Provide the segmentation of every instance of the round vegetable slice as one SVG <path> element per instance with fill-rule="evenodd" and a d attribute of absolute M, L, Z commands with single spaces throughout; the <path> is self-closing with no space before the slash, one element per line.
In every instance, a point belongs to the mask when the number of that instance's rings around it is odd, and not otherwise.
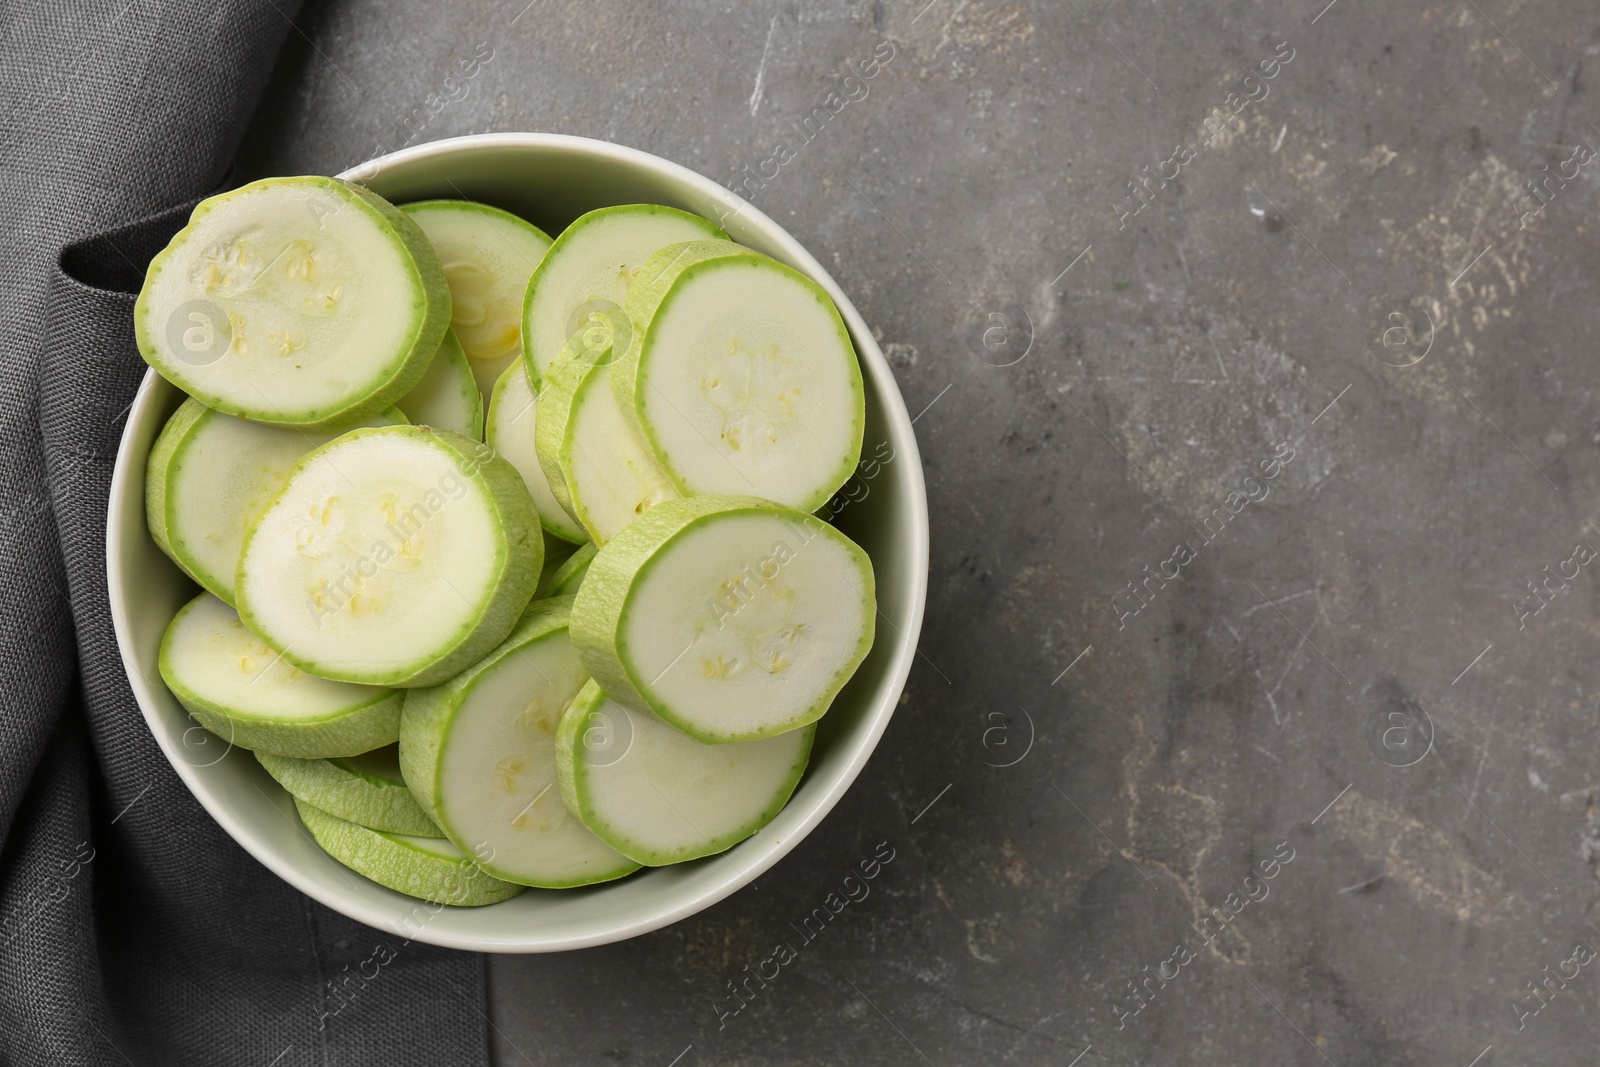
<path fill-rule="evenodd" d="M 871 648 L 876 610 L 872 565 L 864 552 L 836 529 L 805 513 L 754 497 L 690 497 L 659 504 L 596 552 L 576 597 L 570 632 L 584 665 L 609 695 L 633 708 L 648 710 L 701 742 L 724 743 L 767 737 L 809 724 L 820 718 Z"/>
<path fill-rule="evenodd" d="M 175 697 L 202 726 L 236 747 L 300 758 L 350 757 L 397 741 L 403 694 L 394 690 L 325 680 L 297 669 L 248 630 L 233 609 L 210 593 L 202 593 L 179 611 L 163 636 L 158 659 L 160 673 Z"/>
<path fill-rule="evenodd" d="M 303 759 L 256 752 L 256 758 L 274 779 L 296 798 L 330 814 L 370 829 L 423 837 L 441 837 L 442 832 L 412 796 L 400 772 L 397 746 L 392 744 L 357 756 L 322 759 Z"/>
<path fill-rule="evenodd" d="M 597 836 L 642 865 L 661 866 L 722 852 L 765 826 L 786 804 L 807 765 L 815 731 L 814 725 L 756 741 L 714 745 L 702 743 L 645 713 L 634 711 L 612 700 L 591 679 L 564 713 L 557 740 L 557 765 L 564 802 Z"/>
<path fill-rule="evenodd" d="M 612 366 L 571 355 L 551 366 L 542 395 L 535 442 L 538 457 L 550 486 L 596 544 L 603 544 L 654 505 L 678 495 L 669 479 L 620 413 L 609 383 Z"/>
<path fill-rule="evenodd" d="M 597 550 L 596 546 L 592 542 L 581 546 L 559 566 L 550 579 L 548 595 L 552 597 L 576 594 Z"/>
<path fill-rule="evenodd" d="M 521 355 L 522 301 L 531 276 L 553 242 L 543 231 L 515 215 L 485 204 L 463 200 L 432 200 L 406 204 L 401 209 L 420 226 L 436 251 L 453 298 L 451 326 L 468 359 L 483 398 L 487 401 L 501 372 Z"/>
<path fill-rule="evenodd" d="M 149 453 L 146 469 L 146 518 L 154 541 L 190 577 L 224 601 L 233 603 L 235 573 L 245 530 L 279 490 L 296 460 L 339 435 L 335 432 L 265 425 L 214 411 L 190 397 L 170 418 Z M 365 421 L 367 425 L 404 424 L 405 416 L 391 408 Z"/>
<path fill-rule="evenodd" d="M 477 664 L 441 686 L 409 691 L 401 724 L 401 765 L 410 788 L 456 844 L 486 849 L 482 870 L 505 880 L 548 888 L 562 888 L 616 879 L 639 867 L 595 836 L 565 809 L 556 780 L 556 732 L 564 709 L 588 678 L 567 636 L 570 597 L 534 603 L 508 639 Z"/>
<path fill-rule="evenodd" d="M 535 442 L 539 399 L 528 379 L 524 364 L 518 361 L 507 367 L 495 385 L 489 409 L 487 443 L 519 471 L 538 510 L 544 529 L 561 540 L 573 543 L 582 543 L 588 540 L 588 534 L 557 499 L 539 461 Z"/>
<path fill-rule="evenodd" d="M 843 321 L 828 295 L 814 282 L 786 265 L 729 241 L 700 241 L 666 247 L 651 255 L 630 288 L 626 308 L 633 332 L 626 353 L 618 352 L 610 375 L 620 408 L 682 495 L 749 493 L 810 512 L 820 507 L 842 486 L 859 462 L 865 423 L 864 392 L 859 364 Z"/>
<path fill-rule="evenodd" d="M 523 891 L 522 886 L 502 881 L 484 873 L 479 864 L 447 839 L 403 835 L 370 829 L 339 818 L 295 797 L 295 805 L 303 824 L 320 847 L 337 861 L 381 885 L 407 895 L 432 902 L 466 907 L 487 905 L 508 899 Z"/>
<path fill-rule="evenodd" d="M 396 404 L 412 424 L 425 425 L 479 439 L 483 437 L 483 400 L 465 356 L 453 333 L 447 331 L 427 372 L 419 383 Z"/>
<path fill-rule="evenodd" d="M 652 253 L 667 244 L 727 236 L 702 217 L 664 206 L 635 204 L 607 207 L 582 215 L 560 234 L 529 281 L 522 310 L 524 356 L 535 384 L 541 387 L 547 370 L 574 336 L 623 306 L 633 276 Z"/>
<path fill-rule="evenodd" d="M 134 309 L 135 336 L 143 358 L 164 377 L 211 408 L 262 422 L 333 427 L 352 424 L 393 404 L 421 379 L 440 343 L 451 314 L 451 298 L 437 257 L 418 226 L 373 192 L 337 178 L 314 177 L 268 178 L 202 201 L 186 225 L 151 263 Z"/>
<path fill-rule="evenodd" d="M 247 532 L 235 582 L 239 611 L 246 624 L 296 666 L 329 679 L 408 687 L 438 684 L 477 660 L 507 636 L 534 592 L 542 564 L 543 542 L 535 508 L 517 471 L 481 442 L 423 426 L 354 430 L 310 454 L 296 464 L 283 489 Z"/>

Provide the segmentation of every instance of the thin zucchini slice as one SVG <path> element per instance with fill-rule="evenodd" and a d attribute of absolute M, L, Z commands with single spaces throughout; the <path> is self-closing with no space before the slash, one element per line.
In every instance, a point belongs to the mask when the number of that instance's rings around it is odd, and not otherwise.
<path fill-rule="evenodd" d="M 392 405 L 423 377 L 450 321 L 451 299 L 438 258 L 418 226 L 373 192 L 341 179 L 314 176 L 264 179 L 203 201 L 171 242 L 151 263 L 134 309 L 135 336 L 142 356 L 160 374 L 208 407 L 261 422 L 334 428 L 355 423 Z"/>
<path fill-rule="evenodd" d="M 484 402 L 462 349 L 452 333 L 447 331 L 428 371 L 417 385 L 396 403 L 411 423 L 448 431 L 479 440 L 483 440 Z"/>
<path fill-rule="evenodd" d="M 179 611 L 165 633 L 158 655 L 159 672 L 175 697 L 203 727 L 238 748 L 307 759 L 356 755 L 397 741 L 403 694 L 394 690 L 325 680 L 296 668 L 248 630 L 233 609 L 209 593 L 202 593 Z"/>
<path fill-rule="evenodd" d="M 245 531 L 281 488 L 293 464 L 302 456 L 338 436 L 338 432 L 271 426 L 216 412 L 190 397 L 171 416 L 150 451 L 146 468 L 146 517 L 153 540 L 191 578 L 227 603 L 233 604 L 235 572 Z M 365 421 L 370 426 L 405 424 L 406 418 L 393 407 Z"/>
<path fill-rule="evenodd" d="M 597 550 L 596 546 L 591 542 L 580 547 L 560 565 L 551 578 L 547 595 L 552 597 L 576 594 Z"/>
<path fill-rule="evenodd" d="M 401 765 L 408 784 L 450 839 L 464 847 L 486 849 L 483 871 L 508 881 L 549 888 L 563 888 L 616 879 L 634 871 L 639 865 L 614 851 L 567 812 L 556 781 L 555 736 L 564 709 L 588 678 L 567 636 L 570 597 L 533 604 L 510 636 L 484 659 L 440 687 L 409 690 L 401 721 Z"/>
<path fill-rule="evenodd" d="M 724 743 L 768 737 L 808 725 L 821 717 L 872 647 L 876 608 L 872 564 L 864 552 L 840 532 L 812 516 L 759 498 L 690 497 L 660 504 L 598 550 L 577 593 L 571 623 L 571 636 L 588 671 L 616 701 L 654 714 L 701 742 Z"/>
<path fill-rule="evenodd" d="M 370 829 L 422 837 L 442 837 L 442 832 L 413 797 L 400 774 L 397 745 L 388 745 L 374 751 L 350 757 L 323 759 L 303 759 L 256 752 L 256 758 L 274 779 L 293 796 L 328 813 Z"/>
<path fill-rule="evenodd" d="M 430 902 L 468 907 L 497 903 L 523 892 L 522 886 L 502 881 L 483 872 L 480 864 L 447 839 L 403 835 L 370 829 L 340 818 L 295 798 L 295 805 L 303 824 L 320 847 L 337 861 L 377 883 L 395 891 Z"/>
<path fill-rule="evenodd" d="M 479 659 L 507 636 L 534 593 L 542 564 L 543 541 L 536 511 L 518 472 L 481 442 L 421 426 L 354 430 L 305 457 L 294 468 L 281 492 L 247 531 L 237 573 L 236 590 L 240 614 L 247 625 L 293 664 L 327 679 L 409 687 L 437 684 Z"/>
<path fill-rule="evenodd" d="M 739 743 L 711 745 L 697 741 L 653 717 L 614 702 L 591 679 L 564 713 L 557 738 L 557 767 L 564 803 L 600 838 L 641 865 L 659 866 L 719 853 L 757 832 L 782 810 L 799 781 L 809 758 L 816 727 L 810 726 L 765 739 Z"/>
<path fill-rule="evenodd" d="M 567 542 L 578 544 L 588 541 L 588 534 L 556 497 L 539 461 L 535 442 L 539 399 L 529 381 L 524 364 L 519 360 L 506 368 L 494 388 L 489 410 L 487 443 L 519 471 L 538 510 L 544 529 L 555 537 Z"/>
<path fill-rule="evenodd" d="M 668 478 L 621 414 L 609 384 L 612 367 L 604 362 L 591 363 L 581 354 L 566 356 L 551 367 L 545 381 L 535 439 L 537 455 L 553 492 L 597 544 L 605 543 L 655 504 L 679 495 Z"/>
<path fill-rule="evenodd" d="M 866 418 L 860 366 L 841 317 L 830 298 L 816 283 L 788 266 L 729 241 L 700 241 L 666 247 L 651 255 L 630 288 L 626 308 L 633 329 L 629 347 L 615 359 L 610 378 L 621 410 L 682 495 L 745 494 L 771 499 L 803 511 L 816 511 L 842 486 L 859 462 Z"/>
<path fill-rule="evenodd" d="M 403 205 L 401 209 L 419 225 L 436 251 L 453 298 L 451 326 L 466 355 L 486 404 L 503 369 L 521 355 L 522 302 L 530 277 L 553 243 L 542 230 L 516 216 L 485 204 L 463 200 L 430 200 Z"/>
<path fill-rule="evenodd" d="M 636 204 L 602 208 L 581 216 L 560 234 L 529 281 L 522 309 L 524 357 L 535 385 L 541 387 L 548 367 L 556 361 L 572 338 L 604 320 L 623 306 L 630 282 L 644 261 L 660 247 L 678 242 L 727 237 L 720 229 L 701 217 L 665 206 Z"/>

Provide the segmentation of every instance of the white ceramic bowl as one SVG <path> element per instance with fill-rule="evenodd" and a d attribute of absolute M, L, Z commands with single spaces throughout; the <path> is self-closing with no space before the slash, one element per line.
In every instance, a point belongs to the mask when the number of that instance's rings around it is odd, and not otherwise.
<path fill-rule="evenodd" d="M 357 920 L 425 942 L 471 950 L 514 952 L 559 951 L 618 941 L 662 927 L 723 899 L 773 865 L 825 817 L 857 776 L 886 728 L 907 678 L 924 614 L 928 557 L 928 515 L 920 458 L 907 412 L 884 357 L 860 314 L 815 258 L 777 224 L 713 181 L 648 153 L 583 138 L 543 134 L 491 134 L 438 141 L 388 155 L 343 174 L 397 203 L 439 197 L 483 200 L 525 217 L 553 235 L 588 209 L 641 201 L 671 205 L 719 221 L 732 237 L 805 273 L 829 291 L 850 330 L 865 374 L 867 419 L 864 456 L 882 461 L 863 496 L 840 512 L 837 524 L 867 551 L 875 566 L 880 613 L 874 649 L 819 726 L 810 767 L 785 810 L 762 831 L 720 856 L 637 873 L 619 882 L 576 890 L 529 890 L 508 901 L 482 908 L 438 908 L 396 893 L 347 870 L 320 851 L 301 826 L 288 797 L 245 750 L 233 750 L 195 725 L 159 679 L 158 644 L 173 613 L 197 591 L 149 538 L 144 515 L 144 473 L 148 449 L 183 394 L 152 372 L 147 374 L 128 417 L 111 488 L 107 537 L 109 594 L 119 646 L 136 698 L 155 737 L 185 784 L 225 830 L 266 867 L 319 902 Z"/>

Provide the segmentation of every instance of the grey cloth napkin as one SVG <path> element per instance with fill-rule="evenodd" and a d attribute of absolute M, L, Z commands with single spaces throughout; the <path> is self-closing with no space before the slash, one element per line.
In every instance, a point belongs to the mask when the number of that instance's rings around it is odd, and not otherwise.
<path fill-rule="evenodd" d="M 482 959 L 413 943 L 360 925 L 308 900 L 248 857 L 201 809 L 164 759 L 135 705 L 115 647 L 106 593 L 105 520 L 111 471 L 127 408 L 145 368 L 132 341 L 131 308 L 145 266 L 183 221 L 196 198 L 220 186 L 298 0 L 239 0 L 189 5 L 114 1 L 0 5 L 0 541 L 0 1061 L 7 1065 L 444 1065 L 464 1067 L 488 1063 Z"/>

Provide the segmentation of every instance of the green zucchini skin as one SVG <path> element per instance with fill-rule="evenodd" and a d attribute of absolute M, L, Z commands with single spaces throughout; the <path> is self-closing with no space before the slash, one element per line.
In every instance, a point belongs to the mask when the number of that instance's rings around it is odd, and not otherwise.
<path fill-rule="evenodd" d="M 551 577 L 549 596 L 558 596 L 575 595 L 581 586 L 590 564 L 597 551 L 597 547 L 591 542 L 581 546 L 561 564 Z"/>
<path fill-rule="evenodd" d="M 479 864 L 445 841 L 406 837 L 363 827 L 321 810 L 296 798 L 294 804 L 307 831 L 330 857 L 386 888 L 430 902 L 465 907 L 483 906 L 506 900 L 522 892 L 525 887 L 499 880 L 483 872 Z"/>
<path fill-rule="evenodd" d="M 442 831 L 416 801 L 399 775 L 396 746 L 389 746 L 354 758 L 302 759 L 256 751 L 256 759 L 278 783 L 299 800 L 345 820 L 370 829 L 419 837 L 443 837 Z M 392 760 L 392 775 L 368 770 L 367 760 Z"/>

